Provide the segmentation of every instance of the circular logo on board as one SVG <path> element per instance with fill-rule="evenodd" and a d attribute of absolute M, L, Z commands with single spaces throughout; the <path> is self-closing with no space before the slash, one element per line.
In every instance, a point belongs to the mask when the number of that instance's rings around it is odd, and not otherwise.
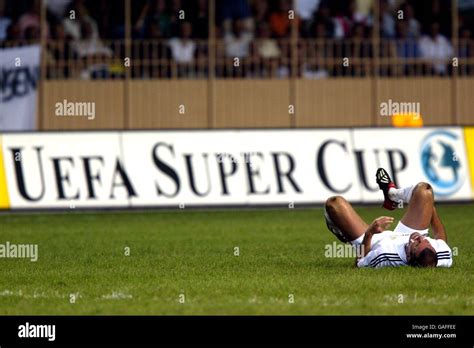
<path fill-rule="evenodd" d="M 461 145 L 459 136 L 453 132 L 444 130 L 437 130 L 426 136 L 421 145 L 421 163 L 424 174 L 433 188 L 436 195 L 443 196 L 448 196 L 453 194 L 460 189 L 465 179 L 461 176 L 463 163 L 461 163 L 460 155 L 457 150 Z"/>

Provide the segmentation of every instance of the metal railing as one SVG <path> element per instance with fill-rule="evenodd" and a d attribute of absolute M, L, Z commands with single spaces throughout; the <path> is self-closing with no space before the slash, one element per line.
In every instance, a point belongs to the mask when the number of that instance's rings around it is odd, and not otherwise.
<path fill-rule="evenodd" d="M 213 69 L 215 78 L 288 78 L 292 76 L 305 79 L 340 77 L 369 77 L 373 76 L 388 77 L 452 76 L 455 71 L 460 76 L 474 76 L 474 40 L 460 40 L 454 48 L 452 54 L 438 59 L 422 57 L 417 40 L 380 40 L 376 51 L 372 40 L 346 39 L 342 40 L 328 39 L 298 39 L 295 72 L 291 63 L 292 45 L 290 39 L 255 39 L 248 43 L 248 52 L 240 57 L 232 56 L 227 51 L 227 44 L 222 40 L 216 40 L 215 59 L 209 59 L 209 44 L 207 40 L 193 40 L 194 51 L 191 58 L 181 60 L 173 55 L 169 40 L 149 40 L 131 41 L 131 56 L 128 61 L 125 56 L 125 40 L 91 42 L 83 41 L 47 41 L 44 66 L 46 79 L 122 79 L 126 77 L 125 71 L 129 66 L 131 79 L 205 79 L 209 77 L 209 72 Z M 22 46 L 31 43 L 26 41 L 2 42 L 2 47 Z"/>

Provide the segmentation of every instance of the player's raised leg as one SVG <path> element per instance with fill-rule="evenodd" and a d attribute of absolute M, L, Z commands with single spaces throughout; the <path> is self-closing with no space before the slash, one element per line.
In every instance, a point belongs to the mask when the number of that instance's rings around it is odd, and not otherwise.
<path fill-rule="evenodd" d="M 355 240 L 364 234 L 368 227 L 368 225 L 356 212 L 348 201 L 341 196 L 333 196 L 326 200 L 324 210 L 324 214 L 328 228 L 341 242 L 350 242 Z"/>
<path fill-rule="evenodd" d="M 384 195 L 385 201 L 383 206 L 391 211 L 398 206 L 408 206 L 408 210 L 402 218 L 401 221 L 405 226 L 415 230 L 425 230 L 429 228 L 433 214 L 434 202 L 434 197 L 432 187 L 427 183 L 421 182 L 416 185 L 398 189 L 395 186 L 387 172 L 382 168 L 378 168 L 376 176 L 377 182 Z"/>
<path fill-rule="evenodd" d="M 414 187 L 412 194 L 408 202 L 408 209 L 400 221 L 406 226 L 416 230 L 425 230 L 429 228 L 432 220 L 434 205 L 434 197 L 431 185 L 427 183 L 421 182 Z"/>

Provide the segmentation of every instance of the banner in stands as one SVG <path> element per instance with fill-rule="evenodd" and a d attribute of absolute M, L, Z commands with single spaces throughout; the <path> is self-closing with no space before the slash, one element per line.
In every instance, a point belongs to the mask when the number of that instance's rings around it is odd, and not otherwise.
<path fill-rule="evenodd" d="M 39 44 L 30 46 L 0 49 L 0 130 L 13 130 L 26 131 L 35 129 L 36 101 L 37 88 L 39 79 L 40 49 Z"/>
<path fill-rule="evenodd" d="M 464 129 L 454 128 L 392 129 L 353 129 L 175 131 L 84 132 L 23 134 L 6 134 L 0 137 L 0 209 L 29 208 L 144 207 L 170 207 L 234 205 L 238 206 L 281 205 L 293 206 L 323 203 L 330 195 L 342 195 L 352 202 L 382 202 L 382 195 L 375 182 L 375 172 L 378 167 L 386 167 L 400 187 L 423 181 L 429 182 L 433 187 L 438 200 L 472 200 L 471 180 Z"/>

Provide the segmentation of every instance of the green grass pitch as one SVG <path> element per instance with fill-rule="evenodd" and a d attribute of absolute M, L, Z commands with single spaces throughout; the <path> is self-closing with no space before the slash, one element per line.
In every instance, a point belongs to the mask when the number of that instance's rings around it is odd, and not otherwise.
<path fill-rule="evenodd" d="M 176 314 L 207 315 L 233 314 L 306 315 L 434 314 L 474 314 L 473 274 L 474 256 L 474 205 L 439 205 L 438 210 L 447 228 L 450 247 L 458 249 L 452 269 L 415 269 L 406 267 L 393 269 L 355 269 L 353 258 L 325 258 L 325 245 L 337 240 L 326 229 L 321 209 L 190 211 L 185 209 L 178 211 L 115 212 L 93 213 L 77 211 L 59 214 L 0 214 L 0 242 L 38 244 L 39 256 L 37 263 L 26 259 L 0 259 L 0 315 L 38 315 L 42 314 L 75 315 L 123 314 L 168 315 Z M 361 207 L 356 210 L 368 221 L 387 212 L 377 207 Z M 396 211 L 393 216 L 400 219 L 402 212 Z M 239 248 L 240 256 L 235 256 L 235 247 Z M 77 299 L 71 303 L 71 294 Z"/>

